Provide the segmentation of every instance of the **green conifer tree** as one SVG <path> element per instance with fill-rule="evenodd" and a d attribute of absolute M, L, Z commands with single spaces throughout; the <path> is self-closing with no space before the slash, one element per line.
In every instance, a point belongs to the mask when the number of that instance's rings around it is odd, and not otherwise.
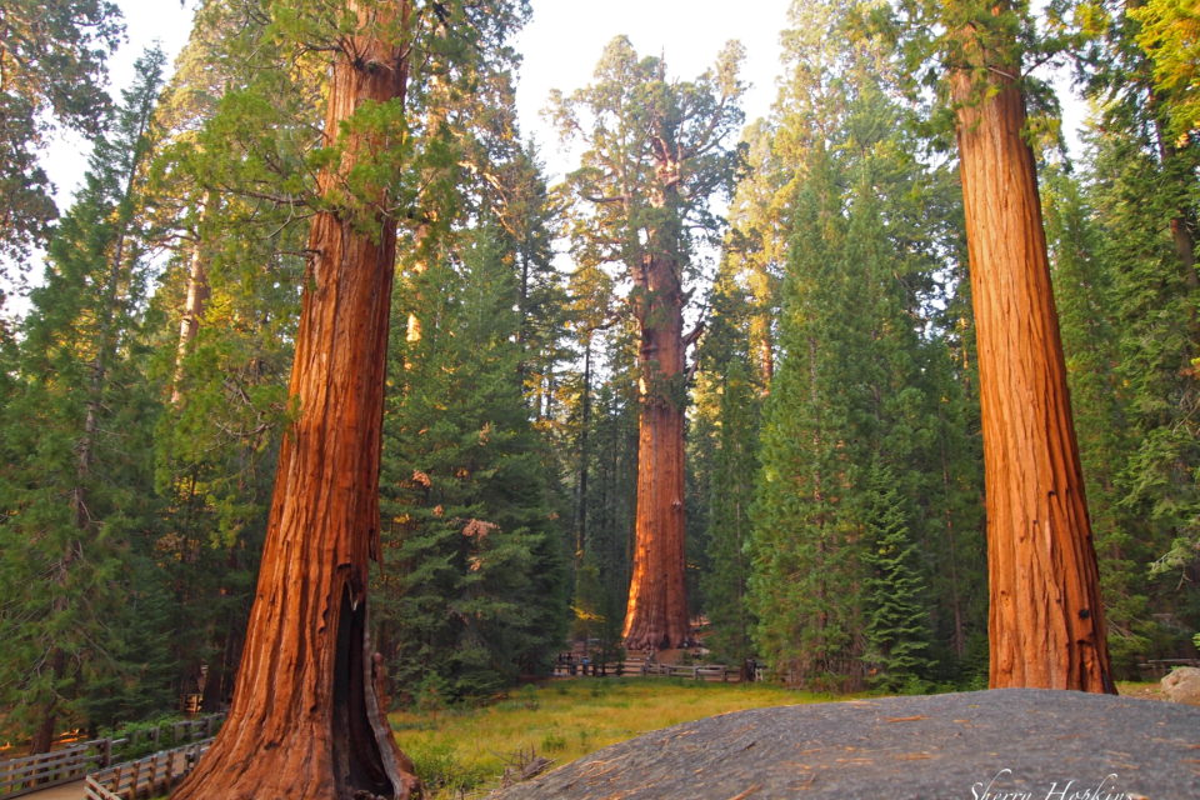
<path fill-rule="evenodd" d="M 758 621 L 754 638 L 761 654 L 785 681 L 814 685 L 854 685 L 864 681 L 888 653 L 937 652 L 938 673 L 956 678 L 970 630 L 979 630 L 978 609 L 969 608 L 970 581 L 981 573 L 978 472 L 962 468 L 978 450 L 971 442 L 963 371 L 950 354 L 961 338 L 953 311 L 963 247 L 953 227 L 959 213 L 948 174 L 919 161 L 911 111 L 890 100 L 897 78 L 883 68 L 879 42 L 843 37 L 847 6 L 835 3 L 796 6 L 787 43 L 791 79 L 784 85 L 774 135 L 774 158 L 791 165 L 791 174 L 772 183 L 794 197 L 786 206 L 791 228 L 779 340 L 780 356 L 764 409 L 760 482 L 754 514 L 750 603 Z M 881 520 L 872 475 L 883 468 L 894 476 L 898 518 Z M 880 570 L 915 583 L 899 621 Z M 907 654 L 894 665 L 895 682 L 934 674 L 929 655 L 910 662 Z M 884 569 L 870 549 L 884 539 L 906 557 Z M 888 640 L 880 625 L 902 639 Z M 942 641 L 930 649 L 933 629 Z"/>
<path fill-rule="evenodd" d="M 929 616 L 924 581 L 909 524 L 914 515 L 899 490 L 894 472 L 877 458 L 872 463 L 865 477 L 862 516 L 865 537 L 864 556 L 869 571 L 864 585 L 866 599 L 865 620 L 866 656 L 869 683 L 889 691 L 921 689 L 920 677 L 928 672 Z"/>
<path fill-rule="evenodd" d="M 706 513 L 700 518 L 706 521 L 707 567 L 700 581 L 703 608 L 713 631 L 705 644 L 719 659 L 738 664 L 753 656 L 751 637 L 754 621 L 746 600 L 749 572 L 750 512 L 758 476 L 758 443 L 763 387 L 753 369 L 752 319 L 753 301 L 748 287 L 739 287 L 727 268 L 717 282 L 708 329 L 697 356 L 700 360 L 691 442 L 697 453 L 691 460 L 694 470 L 707 472 Z"/>
<path fill-rule="evenodd" d="M 566 633 L 566 555 L 560 512 L 547 471 L 549 457 L 536 436 L 523 394 L 520 369 L 524 355 L 517 341 L 522 319 L 515 309 L 519 289 L 510 245 L 493 224 L 461 237 L 461 251 L 428 265 L 420 284 L 440 287 L 436 295 L 403 286 L 397 304 L 403 318 L 411 309 L 422 316 L 420 340 L 407 341 L 403 325 L 394 325 L 392 376 L 385 423 L 383 493 L 385 570 L 378 591 L 379 646 L 392 664 L 392 676 L 412 692 L 428 674 L 439 674 L 452 698 L 488 695 L 522 675 L 546 672 Z"/>
<path fill-rule="evenodd" d="M 161 599 L 161 574 L 151 565 L 155 511 L 152 485 L 151 438 L 157 406 L 140 335 L 145 298 L 144 231 L 140 185 L 153 135 L 152 115 L 161 79 L 163 55 L 153 50 L 137 62 L 137 78 L 114 117 L 111 133 L 96 140 L 84 187 L 50 243 L 45 284 L 32 294 L 33 310 L 24 323 L 12 402 L 3 409 L 4 450 L 15 458 L 0 478 L 0 504 L 7 522 L 0 527 L 0 570 L 9 593 L 0 609 L 0 632 L 7 644 L 7 658 L 0 660 L 0 686 L 5 694 L 6 724 L 33 735 L 34 752 L 47 751 L 56 732 L 69 723 L 94 725 L 137 716 L 164 704 L 169 688 L 160 681 L 166 653 L 153 621 L 124 613 L 132 606 Z M 114 683 L 120 683 L 117 706 L 102 707 Z"/>

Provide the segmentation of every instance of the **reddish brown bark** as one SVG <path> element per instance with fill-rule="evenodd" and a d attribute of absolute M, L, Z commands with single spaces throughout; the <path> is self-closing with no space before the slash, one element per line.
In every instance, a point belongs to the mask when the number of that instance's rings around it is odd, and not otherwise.
<path fill-rule="evenodd" d="M 386 347 L 395 252 L 395 222 L 382 216 L 371 234 L 334 212 L 317 213 L 310 230 L 311 269 L 304 295 L 290 390 L 298 415 L 282 445 L 259 581 L 229 717 L 212 749 L 173 796 L 177 800 L 289 800 L 411 797 L 416 787 L 411 765 L 397 748 L 374 690 L 366 601 L 369 560 L 379 555 L 378 482 Z M 363 36 L 347 38 L 330 86 L 326 136 L 330 141 L 363 100 L 403 99 L 407 75 L 402 49 Z M 328 193 L 361 156 L 385 144 L 362 136 L 349 138 L 339 169 L 322 173 L 319 190 Z M 348 2 L 364 22 L 367 14 Z"/>
<path fill-rule="evenodd" d="M 987 92 L 980 91 L 970 70 L 958 70 L 950 77 L 957 106 L 958 135 L 977 338 L 984 445 L 990 598 L 991 686 L 1052 688 L 1113 692 L 1097 568 L 1071 411 L 1060 335 L 1052 293 L 1033 153 L 1022 137 L 1025 114 L 1014 65 L 989 71 Z M 978 58 L 979 48 L 967 44 L 967 58 Z"/>
<path fill-rule="evenodd" d="M 684 514 L 684 345 L 682 313 L 684 301 L 675 264 L 667 258 L 646 255 L 637 282 L 636 315 L 641 328 L 639 397 L 640 403 L 636 527 L 632 577 L 624 627 L 626 646 L 631 649 L 655 649 L 684 646 L 690 638 L 685 579 Z"/>

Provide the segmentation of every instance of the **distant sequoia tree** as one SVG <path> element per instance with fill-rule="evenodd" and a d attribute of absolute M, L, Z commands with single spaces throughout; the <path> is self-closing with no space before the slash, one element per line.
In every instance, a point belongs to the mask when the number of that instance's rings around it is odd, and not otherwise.
<path fill-rule="evenodd" d="M 596 82 L 567 98 L 557 97 L 557 116 L 565 138 L 578 137 L 588 146 L 579 169 L 567 177 L 568 186 L 590 212 L 576 216 L 573 233 L 581 260 L 588 265 L 616 263 L 625 269 L 633 285 L 628 303 L 639 330 L 638 360 L 639 438 L 636 526 L 633 569 L 624 628 L 625 646 L 636 649 L 682 646 L 691 638 L 685 580 L 684 425 L 687 396 L 685 354 L 701 330 L 684 333 L 683 310 L 692 292 L 684 287 L 692 265 L 693 229 L 715 230 L 718 222 L 707 209 L 713 194 L 732 183 L 737 151 L 726 143 L 742 122 L 739 99 L 744 87 L 736 78 L 742 53 L 738 45 L 725 48 L 714 68 L 693 82 L 668 80 L 664 61 L 655 57 L 639 59 L 628 39 L 620 36 L 609 44 L 596 70 Z"/>

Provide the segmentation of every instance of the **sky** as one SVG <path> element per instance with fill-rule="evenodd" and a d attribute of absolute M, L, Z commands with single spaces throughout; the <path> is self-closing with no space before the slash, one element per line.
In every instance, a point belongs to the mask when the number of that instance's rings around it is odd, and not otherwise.
<path fill-rule="evenodd" d="M 627 35 L 640 55 L 664 56 L 671 74 L 684 80 L 696 77 L 710 65 L 727 40 L 738 39 L 748 51 L 741 76 L 750 86 L 743 103 L 748 122 L 767 114 L 775 98 L 779 72 L 780 32 L 786 25 L 790 0 L 610 0 L 598 3 L 574 0 L 532 0 L 533 17 L 513 42 L 523 59 L 519 77 L 517 101 L 523 134 L 537 142 L 552 182 L 570 170 L 569 155 L 559 144 L 557 134 L 542 117 L 551 89 L 560 89 L 566 94 L 589 83 L 604 46 L 617 35 Z M 110 89 L 115 97 L 133 78 L 132 62 L 153 42 L 160 41 L 171 62 L 188 39 L 195 0 L 117 0 L 126 18 L 127 40 L 112 60 Z M 65 207 L 81 179 L 86 162 L 86 142 L 67 136 L 54 142 L 45 162 L 57 188 L 60 207 Z M 1076 153 L 1078 139 L 1074 134 L 1083 114 L 1080 104 L 1064 97 L 1066 130 Z"/>
<path fill-rule="evenodd" d="M 748 121 L 767 114 L 775 98 L 780 53 L 779 32 L 785 27 L 790 0 L 609 0 L 602 2 L 573 2 L 569 0 L 533 0 L 533 17 L 514 44 L 523 56 L 517 102 L 523 131 L 539 143 L 553 180 L 571 166 L 558 163 L 561 152 L 555 132 L 538 118 L 553 88 L 569 93 L 588 84 L 604 48 L 616 35 L 627 35 L 640 55 L 665 57 L 669 73 L 680 79 L 694 79 L 715 62 L 716 56 L 729 39 L 738 39 L 747 50 L 742 79 L 751 85 L 742 104 Z"/>
<path fill-rule="evenodd" d="M 606 0 L 597 3 L 574 0 L 532 0 L 533 17 L 513 42 L 523 59 L 519 76 L 517 101 L 522 133 L 537 142 L 550 182 L 555 182 L 573 167 L 570 153 L 559 144 L 557 134 L 542 115 L 552 88 L 569 93 L 588 84 L 605 45 L 617 35 L 628 35 L 638 53 L 665 57 L 671 75 L 683 79 L 694 78 L 710 66 L 727 40 L 738 39 L 747 50 L 741 78 L 750 85 L 742 104 L 748 122 L 767 114 L 775 98 L 780 65 L 780 31 L 787 25 L 788 0 Z M 110 89 L 115 97 L 133 78 L 132 64 L 148 45 L 159 41 L 171 63 L 188 39 L 195 0 L 117 0 L 125 15 L 128 39 L 111 61 Z M 60 209 L 65 211 L 86 167 L 87 144 L 77 137 L 64 136 L 53 143 L 43 162 L 56 186 Z M 1081 118 L 1080 105 L 1065 98 L 1068 138 L 1074 138 L 1072 149 L 1078 152 L 1077 137 L 1071 137 Z M 31 277 L 36 283 L 40 270 L 35 266 Z"/>
<path fill-rule="evenodd" d="M 615 0 L 593 3 L 570 0 L 532 0 L 533 19 L 517 36 L 513 46 L 523 55 L 517 101 L 523 134 L 539 143 L 551 180 L 561 177 L 571 167 L 553 129 L 541 118 L 552 88 L 568 93 L 587 84 L 605 45 L 617 35 L 628 35 L 639 54 L 664 56 L 672 75 L 685 79 L 696 77 L 714 62 L 717 54 L 728 39 L 739 39 L 748 51 L 742 78 L 751 85 L 743 104 L 748 121 L 767 113 L 774 99 L 779 60 L 779 33 L 785 25 L 790 0 Z M 171 61 L 187 41 L 196 0 L 188 0 L 182 9 L 178 0 L 117 0 L 126 17 L 127 41 L 112 60 L 110 88 L 115 96 L 133 79 L 132 65 L 144 48 L 159 40 Z M 65 138 L 57 142 L 46 164 L 59 191 L 60 206 L 65 206 L 81 178 L 86 159 L 85 144 L 76 138 Z"/>

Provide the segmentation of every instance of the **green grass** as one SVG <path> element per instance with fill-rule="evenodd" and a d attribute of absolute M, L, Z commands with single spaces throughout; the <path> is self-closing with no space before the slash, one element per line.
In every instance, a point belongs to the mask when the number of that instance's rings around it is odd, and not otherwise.
<path fill-rule="evenodd" d="M 653 730 L 722 713 L 759 707 L 829 701 L 843 698 L 790 691 L 766 684 L 720 684 L 661 678 L 558 680 L 536 688 L 529 685 L 501 700 L 482 707 L 431 712 L 400 712 L 389 715 L 399 745 L 416 763 L 418 774 L 437 799 L 479 796 L 497 786 L 507 764 L 534 754 L 552 759 L 557 767 L 604 747 Z"/>

